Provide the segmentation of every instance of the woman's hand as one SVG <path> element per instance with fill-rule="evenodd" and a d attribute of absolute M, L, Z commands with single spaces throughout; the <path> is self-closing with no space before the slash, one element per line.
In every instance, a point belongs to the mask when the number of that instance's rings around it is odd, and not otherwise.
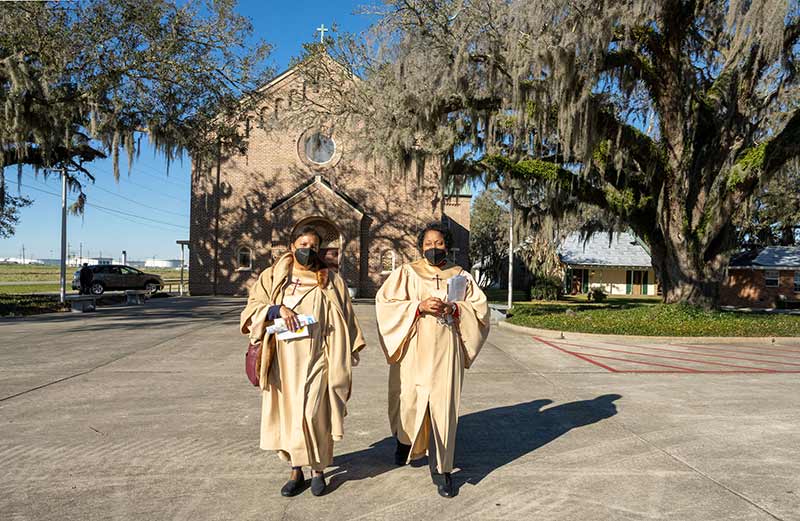
<path fill-rule="evenodd" d="M 429 297 L 421 302 L 419 306 L 420 313 L 426 313 L 431 314 L 436 316 L 440 316 L 447 313 L 448 305 L 440 299 L 436 297 Z"/>
<path fill-rule="evenodd" d="M 293 332 L 297 330 L 301 327 L 296 313 L 288 307 L 282 305 L 280 309 L 280 315 L 282 319 L 284 319 L 286 325 L 289 330 Z"/>

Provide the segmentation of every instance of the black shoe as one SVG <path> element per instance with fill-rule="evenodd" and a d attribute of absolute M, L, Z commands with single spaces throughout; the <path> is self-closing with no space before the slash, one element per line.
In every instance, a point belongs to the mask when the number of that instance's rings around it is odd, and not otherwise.
<path fill-rule="evenodd" d="M 451 498 L 455 496 L 455 489 L 454 489 L 450 473 L 443 473 L 437 485 L 437 490 L 440 496 L 447 498 Z"/>
<path fill-rule="evenodd" d="M 404 444 L 397 440 L 397 445 L 394 457 L 395 465 L 402 466 L 406 465 L 411 448 L 411 445 Z"/>
<path fill-rule="evenodd" d="M 326 490 L 327 485 L 325 480 L 324 473 L 312 476 L 311 485 L 311 491 L 314 496 L 320 496 L 324 494 Z"/>
<path fill-rule="evenodd" d="M 301 493 L 305 488 L 305 480 L 303 475 L 301 471 L 299 478 L 290 480 L 282 487 L 281 491 L 281 495 L 285 497 L 292 497 L 297 495 Z"/>

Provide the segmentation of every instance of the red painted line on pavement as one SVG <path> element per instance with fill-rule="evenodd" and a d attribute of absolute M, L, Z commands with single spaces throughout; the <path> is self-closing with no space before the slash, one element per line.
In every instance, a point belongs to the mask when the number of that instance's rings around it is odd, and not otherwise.
<path fill-rule="evenodd" d="M 745 351 L 738 349 L 734 346 L 719 346 L 721 347 L 714 346 L 691 344 L 681 344 L 677 343 L 672 345 L 684 347 L 691 349 L 702 349 L 716 351 L 724 351 L 742 354 L 753 354 L 759 356 L 767 356 L 794 359 L 800 359 L 800 356 L 796 356 L 783 354 L 773 354 L 762 351 L 766 350 L 783 352 L 784 350 L 777 349 L 761 348 L 754 346 L 741 346 L 747 349 L 758 349 L 762 350 L 761 352 Z M 794 351 L 786 351 L 793 353 L 799 353 Z"/>
<path fill-rule="evenodd" d="M 788 370 L 790 371 L 776 370 L 765 373 L 761 371 L 745 370 L 698 370 L 690 374 L 705 374 L 728 375 L 755 374 L 800 374 L 800 371 Z M 644 373 L 648 374 L 652 373 L 657 374 L 685 374 L 687 373 L 676 371 L 654 370 L 620 370 L 617 372 L 621 374 L 634 373 Z"/>
<path fill-rule="evenodd" d="M 747 358 L 707 353 L 696 353 L 692 356 L 706 356 L 725 359 L 740 360 L 754 362 L 759 362 L 769 364 L 796 366 L 800 367 L 800 364 L 780 361 Z M 645 346 L 624 344 L 607 341 L 603 343 L 628 347 L 632 346 L 647 349 L 658 351 L 668 352 L 680 354 L 687 354 L 684 352 L 661 348 Z"/>
<path fill-rule="evenodd" d="M 701 371 L 688 368 L 657 363 L 626 359 L 622 358 L 605 356 L 603 355 L 594 355 L 593 353 L 592 357 L 632 363 L 650 366 L 658 367 L 662 367 L 674 369 L 685 372 L 696 373 Z"/>
<path fill-rule="evenodd" d="M 616 373 L 620 371 L 609 366 L 593 360 L 587 357 L 582 355 L 562 348 L 554 344 L 537 337 L 533 336 L 532 338 L 537 341 L 541 343 L 564 353 L 568 354 L 602 368 L 607 370 L 607 371 Z"/>
<path fill-rule="evenodd" d="M 719 362 L 692 359 L 690 358 L 675 357 L 663 355 L 657 355 L 653 354 L 606 348 L 591 346 L 583 346 L 575 344 L 561 342 L 561 345 L 565 345 L 573 347 L 581 347 L 585 349 L 591 349 L 612 352 L 650 357 L 669 359 L 693 362 L 702 364 L 713 365 L 753 370 L 757 372 L 774 372 L 774 370 L 754 367 L 744 366 Z"/>

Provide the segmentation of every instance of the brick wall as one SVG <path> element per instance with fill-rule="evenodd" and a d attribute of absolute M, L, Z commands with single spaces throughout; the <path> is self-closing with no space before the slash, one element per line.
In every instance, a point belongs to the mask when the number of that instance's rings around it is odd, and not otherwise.
<path fill-rule="evenodd" d="M 800 293 L 794 292 L 794 270 L 779 270 L 779 287 L 767 287 L 765 281 L 765 270 L 743 269 L 730 269 L 720 289 L 720 304 L 741 307 L 774 308 L 779 295 L 783 295 L 789 300 L 800 300 Z"/>
<path fill-rule="evenodd" d="M 246 154 L 221 160 L 219 181 L 215 165 L 193 165 L 190 235 L 190 293 L 195 294 L 244 294 L 260 272 L 289 248 L 289 236 L 297 224 L 308 218 L 321 218 L 335 225 L 341 235 L 341 272 L 349 284 L 358 289 L 361 296 L 372 296 L 386 277 L 381 271 L 381 255 L 388 250 L 395 251 L 398 265 L 418 258 L 415 234 L 424 223 L 442 219 L 443 210 L 455 227 L 459 262 L 468 268 L 469 197 L 456 197 L 444 202 L 439 186 L 439 170 L 429 163 L 420 177 L 416 172 L 391 172 L 372 162 L 366 162 L 348 151 L 352 149 L 341 134 L 333 133 L 336 151 L 331 161 L 323 165 L 312 163 L 305 156 L 302 144 L 312 129 L 292 124 L 293 118 L 281 115 L 286 105 L 278 105 L 279 130 L 260 126 L 259 111 L 253 112 L 249 135 L 249 147 Z M 303 90 L 301 75 L 288 74 L 271 86 L 275 94 L 266 109 L 272 118 L 276 98 L 286 99 Z M 237 252 L 242 246 L 252 251 L 252 270 L 242 269 L 237 265 Z M 304 191 L 272 208 L 304 184 L 309 184 Z"/>

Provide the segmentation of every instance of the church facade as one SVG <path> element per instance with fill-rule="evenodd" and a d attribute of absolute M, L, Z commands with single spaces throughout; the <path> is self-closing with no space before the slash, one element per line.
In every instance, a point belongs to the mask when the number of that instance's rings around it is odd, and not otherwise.
<path fill-rule="evenodd" d="M 442 187 L 439 170 L 427 164 L 423 172 L 393 173 L 355 155 L 342 134 L 292 123 L 291 114 L 313 99 L 313 91 L 296 69 L 290 69 L 263 87 L 269 93 L 263 106 L 253 113 L 248 128 L 248 148 L 245 154 L 222 159 L 201 172 L 193 164 L 190 227 L 189 291 L 194 295 L 244 295 L 262 270 L 288 250 L 293 232 L 304 225 L 314 226 L 323 237 L 321 254 L 330 267 L 338 269 L 350 288 L 362 297 L 372 297 L 394 267 L 419 258 L 416 242 L 417 232 L 426 223 L 439 220 L 449 226 L 455 237 L 452 260 L 469 270 L 469 223 L 471 195 L 467 189 L 449 190 Z M 281 125 L 267 125 L 264 121 L 285 119 Z"/>

